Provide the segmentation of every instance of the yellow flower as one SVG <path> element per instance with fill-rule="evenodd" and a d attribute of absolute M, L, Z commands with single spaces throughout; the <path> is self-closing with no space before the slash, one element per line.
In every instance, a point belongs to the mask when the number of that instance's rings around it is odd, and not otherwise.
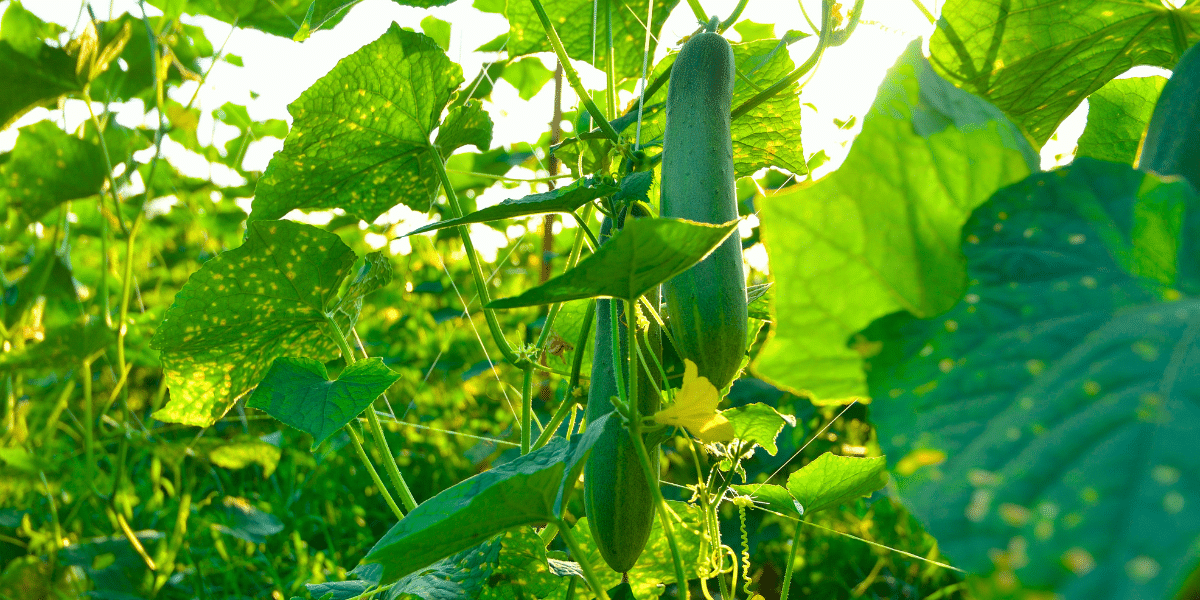
<path fill-rule="evenodd" d="M 653 416 L 656 422 L 663 425 L 684 427 L 705 443 L 725 442 L 734 439 L 734 430 L 732 424 L 717 409 L 720 398 L 718 391 L 707 378 L 698 376 L 698 369 L 694 362 L 684 359 L 685 371 L 683 384 L 672 405 L 658 412 Z"/>

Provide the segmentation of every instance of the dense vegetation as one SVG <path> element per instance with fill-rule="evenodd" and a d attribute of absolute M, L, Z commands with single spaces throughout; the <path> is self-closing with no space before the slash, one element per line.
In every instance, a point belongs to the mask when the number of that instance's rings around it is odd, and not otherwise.
<path fill-rule="evenodd" d="M 18 132 L 0 161 L 3 404 L 0 425 L 0 598 L 759 598 L 1198 598 L 1200 547 L 1200 321 L 1200 77 L 1200 3 L 1150 0 L 947 0 L 936 16 L 915 0 L 937 31 L 896 58 L 843 163 L 825 178 L 810 177 L 827 153 L 801 147 L 801 123 L 825 117 L 802 107 L 805 78 L 863 26 L 863 3 L 808 2 L 813 19 L 782 34 L 732 14 L 707 14 L 700 0 L 475 0 L 474 6 L 506 17 L 510 32 L 480 47 L 496 57 L 474 76 L 447 56 L 449 24 L 429 16 L 417 31 L 397 25 L 344 58 L 289 106 L 291 121 L 253 119 L 244 105 L 200 106 L 174 92 L 205 80 L 215 64 L 239 65 L 195 25 L 198 16 L 297 40 L 337 26 L 357 0 L 146 0 L 144 10 L 99 21 L 87 4 L 73 30 L 37 17 L 33 0 L 6 0 L 0 25 L 0 129 Z M 677 10 L 694 17 L 697 35 L 734 37 L 731 106 L 680 101 L 672 72 L 679 40 L 659 39 L 664 18 Z M 689 294 L 658 293 L 740 249 L 766 248 L 770 273 L 746 264 L 745 338 L 713 347 L 743 324 L 689 318 Z M 502 76 L 528 98 L 547 85 L 577 93 L 523 143 L 493 147 L 493 83 Z M 659 204 L 664 190 L 736 201 L 738 219 L 678 220 Z M 1073 161 L 1043 172 L 1038 152 L 1086 98 L 1090 112 Z M 236 186 L 186 175 L 162 153 L 165 140 L 238 175 Z M 743 364 L 738 378 L 720 390 L 695 366 L 712 357 Z M 730 146 L 697 177 L 663 155 Z M 284 141 L 263 173 L 245 168 L 247 150 L 266 137 Z M 614 477 L 580 479 L 591 450 L 622 462 Z M 647 541 L 611 538 L 631 512 L 652 518 Z M 729 264 L 687 285 L 741 289 Z M 398 205 L 436 219 L 411 232 L 387 216 Z M 197 130 L 204 114 L 237 135 L 215 144 Z M 586 90 L 576 68 L 589 62 L 607 76 L 603 89 Z M 486 227 L 505 239 L 491 262 L 475 247 Z M 602 528 L 589 526 L 586 505 L 620 506 Z M 1137 65 L 1176 69 L 1172 76 L 1119 77 Z M 115 112 L 141 105 L 146 125 L 122 126 Z M 520 184 L 535 186 L 498 204 L 476 201 Z M 64 128 L 67 106 L 88 107 L 80 127 Z M 614 553 L 637 562 L 624 574 L 611 570 Z M 646 62 L 660 43 L 673 47 L 659 63 Z M 553 73 L 528 55 L 540 53 L 559 65 Z M 420 8 L 454 1 L 396 0 Z M 812 52 L 797 65 L 788 48 Z"/>

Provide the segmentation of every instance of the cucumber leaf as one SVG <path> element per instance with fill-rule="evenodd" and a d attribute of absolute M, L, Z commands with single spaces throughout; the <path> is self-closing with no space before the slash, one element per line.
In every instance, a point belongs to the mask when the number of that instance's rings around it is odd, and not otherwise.
<path fill-rule="evenodd" d="M 807 515 L 869 495 L 886 486 L 888 479 L 885 457 L 866 458 L 836 455 L 826 452 L 789 476 L 787 483 L 787 490 L 800 506 L 802 514 Z"/>
<path fill-rule="evenodd" d="M 1194 2 L 1182 8 L 1172 8 L 1162 2 L 1111 0 L 1065 3 L 1060 0 L 1017 0 L 1013 2 L 980 2 L 976 0 L 950 0 L 942 9 L 938 27 L 930 41 L 931 61 L 939 74 L 965 90 L 989 100 L 1007 114 L 1040 146 L 1046 142 L 1065 118 L 1088 96 L 1117 76 L 1140 64 L 1171 68 L 1188 47 L 1200 40 L 1200 15 Z"/>
<path fill-rule="evenodd" d="M 665 218 L 642 218 L 631 220 L 593 254 L 583 259 L 572 269 L 516 296 L 492 301 L 487 307 L 495 309 L 532 306 L 592 297 L 609 297 L 633 301 L 659 284 L 684 271 L 701 260 L 738 228 L 738 221 L 715 225 Z"/>
<path fill-rule="evenodd" d="M 553 212 L 570 212 L 596 199 L 611 195 L 620 189 L 610 184 L 585 178 L 569 185 L 542 193 L 533 194 L 514 199 L 505 200 L 496 205 L 479 210 L 459 218 L 448 219 L 427 225 L 407 233 L 403 237 L 458 225 L 487 222 Z"/>
<path fill-rule="evenodd" d="M 1151 117 L 1156 101 L 1166 82 L 1165 78 L 1157 76 L 1112 80 L 1087 98 L 1089 104 L 1087 124 L 1078 141 L 1077 157 L 1086 156 L 1131 165 L 1135 163 L 1140 143 Z"/>
<path fill-rule="evenodd" d="M 99 194 L 106 179 L 105 156 L 100 146 L 68 134 L 51 121 L 41 121 L 19 129 L 16 145 L 0 164 L 0 206 L 13 209 L 7 229 L 10 236 L 21 233 L 27 225 L 37 221 L 64 202 Z"/>
<path fill-rule="evenodd" d="M 1168 183 L 1123 165 L 1080 158 L 1067 168 L 1033 177 L 1003 190 L 975 212 L 962 232 L 971 285 L 963 300 L 946 313 L 923 321 L 901 313 L 878 321 L 864 334 L 878 353 L 868 361 L 873 415 L 881 446 L 896 466 L 894 477 L 898 496 L 938 539 L 940 549 L 967 570 L 1073 600 L 1100 597 L 1122 600 L 1171 597 L 1200 560 L 1200 512 L 1184 507 L 1200 494 L 1200 456 L 1182 441 L 1200 438 L 1200 246 L 1200 196 L 1184 181 Z"/>
<path fill-rule="evenodd" d="M 966 288 L 966 276 L 957 236 L 972 209 L 985 201 L 997 188 L 1021 180 L 1038 162 L 1021 133 L 993 107 L 936 77 L 922 56 L 919 42 L 914 42 L 890 71 L 841 169 L 815 183 L 761 199 L 761 233 L 770 255 L 770 270 L 775 279 L 773 312 L 774 332 L 752 366 L 756 374 L 778 386 L 819 399 L 859 397 L 867 392 L 860 347 L 847 347 L 847 340 L 878 317 L 901 309 L 928 316 L 950 308 Z"/>

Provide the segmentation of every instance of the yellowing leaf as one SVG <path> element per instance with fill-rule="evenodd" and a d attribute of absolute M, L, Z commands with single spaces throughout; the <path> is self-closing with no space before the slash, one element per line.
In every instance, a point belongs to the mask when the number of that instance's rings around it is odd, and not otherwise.
<path fill-rule="evenodd" d="M 734 428 L 730 421 L 716 410 L 721 397 L 718 391 L 705 377 L 699 377 L 697 367 L 693 361 L 685 359 L 685 371 L 683 385 L 676 395 L 674 404 L 653 415 L 656 422 L 664 425 L 685 427 L 693 434 L 706 443 L 730 441 L 734 438 Z"/>

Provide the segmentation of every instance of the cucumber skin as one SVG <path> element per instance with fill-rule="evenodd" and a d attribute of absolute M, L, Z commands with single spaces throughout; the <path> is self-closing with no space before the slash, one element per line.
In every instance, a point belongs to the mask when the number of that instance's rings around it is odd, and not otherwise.
<path fill-rule="evenodd" d="M 1184 177 L 1195 189 L 1200 190 L 1200 44 L 1196 44 L 1187 50 L 1175 66 L 1172 75 L 1162 90 L 1148 125 L 1137 164 L 1139 170 L 1165 176 L 1176 175 Z"/>
<path fill-rule="evenodd" d="M 623 427 L 606 433 L 594 443 L 584 467 L 585 509 L 592 537 L 606 563 L 616 572 L 625 573 L 632 568 L 644 549 L 651 531 L 655 507 L 654 499 L 627 428 Z M 616 385 L 612 348 L 612 299 L 597 299 L 594 336 L 595 344 L 586 415 L 588 423 L 616 410 L 608 398 L 619 395 Z M 644 369 L 639 366 L 635 372 L 639 373 L 638 403 L 640 415 L 651 415 L 659 409 L 658 393 Z M 624 306 L 618 306 L 621 356 L 627 356 L 627 327 L 624 317 Z M 651 466 L 657 478 L 659 467 L 659 454 L 656 447 L 647 447 Z M 652 324 L 649 335 L 652 352 L 660 353 L 658 328 Z M 607 218 L 601 230 L 602 243 L 612 227 Z M 646 296 L 652 306 L 657 305 L 659 293 L 655 290 Z M 622 381 L 628 381 L 628 370 L 622 369 Z M 647 356 L 647 363 L 653 366 L 653 361 Z"/>
<path fill-rule="evenodd" d="M 681 50 L 673 66 L 667 96 L 661 180 L 660 215 L 716 225 L 738 219 L 732 150 L 730 113 L 735 74 L 734 57 L 729 43 L 717 33 L 703 33 L 693 36 Z M 746 291 L 740 235 L 730 236 L 704 260 L 662 285 L 669 325 L 681 357 L 695 361 L 699 375 L 705 377 L 720 390 L 736 376 L 746 351 L 747 322 Z"/>

